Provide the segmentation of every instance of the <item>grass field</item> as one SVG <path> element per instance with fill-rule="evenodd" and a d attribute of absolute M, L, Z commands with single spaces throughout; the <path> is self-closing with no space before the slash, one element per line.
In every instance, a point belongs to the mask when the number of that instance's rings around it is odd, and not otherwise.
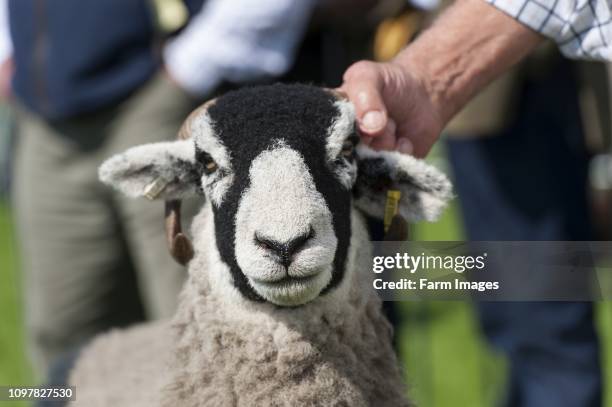
<path fill-rule="evenodd" d="M 399 303 L 403 322 L 399 328 L 400 353 L 407 371 L 407 379 L 412 388 L 412 395 L 420 406 L 429 407 L 471 406 L 478 407 L 497 406 L 502 398 L 505 390 L 506 362 L 502 355 L 495 353 L 485 341 L 482 335 L 471 303 L 460 301 L 432 301 L 428 302 L 409 302 Z M 601 302 L 596 305 L 598 329 L 601 338 L 605 388 L 604 393 L 604 407 L 612 407 L 612 395 L 609 391 L 612 387 L 612 302 Z M 412 240 L 459 240 L 463 239 L 457 206 L 452 206 L 438 223 L 416 225 L 412 230 Z"/>
<path fill-rule="evenodd" d="M 504 392 L 505 363 L 502 357 L 492 352 L 481 336 L 472 306 L 469 302 L 414 302 L 398 303 L 402 322 L 398 330 L 399 346 L 413 397 L 420 407 L 493 407 Z M 7 207 L 0 202 L 0 385 L 15 384 L 28 384 L 33 382 L 32 374 L 27 365 L 25 356 L 20 293 L 20 277 L 13 234 L 9 220 Z M 440 222 L 432 225 L 421 226 L 413 228 L 413 238 L 419 240 L 456 240 L 461 238 L 461 227 L 457 223 L 457 208 L 453 207 Z M 612 342 L 612 305 L 607 303 L 598 305 L 600 328 L 604 350 L 607 388 L 611 387 L 612 360 L 610 351 Z M 16 407 L 22 405 L 0 402 L 1 407 Z M 612 407 L 612 400 L 608 397 L 606 407 Z"/>
<path fill-rule="evenodd" d="M 21 290 L 21 284 L 17 259 L 14 235 L 11 225 L 7 206 L 0 200 L 0 385 L 23 385 L 32 384 L 34 380 L 25 356 L 24 335 L 21 300 L 20 296 Z M 0 402 L 1 407 L 14 407 L 26 405 L 26 403 L 20 403 Z"/>

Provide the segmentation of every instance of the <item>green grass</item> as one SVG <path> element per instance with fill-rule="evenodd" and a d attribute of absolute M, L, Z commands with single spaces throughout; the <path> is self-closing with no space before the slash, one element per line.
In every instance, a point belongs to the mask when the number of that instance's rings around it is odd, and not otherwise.
<path fill-rule="evenodd" d="M 471 303 L 464 301 L 421 301 L 398 303 L 402 323 L 398 330 L 399 351 L 404 364 L 411 395 L 419 406 L 430 407 L 465 406 L 476 407 L 495 406 L 503 394 L 506 371 L 505 359 L 493 352 L 483 338 Z M 459 209 L 457 205 L 451 205 L 442 218 L 436 223 L 414 225 L 411 230 L 411 238 L 418 241 L 433 240 L 453 241 L 463 239 L 462 226 L 459 222 Z"/>
<path fill-rule="evenodd" d="M 430 301 L 426 302 L 404 302 L 399 304 L 402 323 L 398 331 L 400 351 L 410 389 L 411 396 L 421 407 L 449 407 L 453 406 L 486 407 L 499 405 L 504 395 L 507 366 L 503 356 L 494 352 L 485 340 L 478 324 L 472 303 L 465 301 Z M 604 407 L 612 407 L 612 395 L 609 390 L 612 386 L 612 302 L 601 302 L 596 305 L 597 323 L 601 341 L 604 381 Z M 460 220 L 459 207 L 455 204 L 450 207 L 437 223 L 415 225 L 411 230 L 411 240 L 437 240 L 448 241 L 464 239 Z"/>
<path fill-rule="evenodd" d="M 398 304 L 402 323 L 398 330 L 401 357 L 403 361 L 411 395 L 421 407 L 493 407 L 503 394 L 506 366 L 503 357 L 494 353 L 483 339 L 472 306 L 469 302 L 447 301 L 427 302 L 406 302 Z M 31 371 L 26 362 L 22 321 L 20 278 L 16 256 L 15 242 L 6 206 L 0 202 L 0 385 L 15 384 L 29 384 L 33 382 Z M 460 240 L 462 236 L 457 207 L 453 205 L 438 223 L 418 226 L 411 231 L 414 240 Z M 602 302 L 598 307 L 598 318 L 602 341 L 606 388 L 612 388 L 612 304 Z M 0 403 L 0 407 L 16 407 L 23 404 Z M 605 406 L 612 407 L 612 401 L 607 394 Z"/>
<path fill-rule="evenodd" d="M 603 381 L 604 379 L 604 406 L 608 407 L 612 407 L 612 323 L 612 301 L 607 301 L 605 302 L 599 302 L 597 309 L 597 319 L 602 349 Z"/>
<path fill-rule="evenodd" d="M 25 385 L 33 383 L 33 377 L 26 358 L 21 299 L 21 284 L 16 255 L 15 239 L 9 216 L 7 206 L 0 200 L 0 385 Z M 12 407 L 22 406 L 27 403 L 20 403 L 0 402 L 1 407 Z"/>

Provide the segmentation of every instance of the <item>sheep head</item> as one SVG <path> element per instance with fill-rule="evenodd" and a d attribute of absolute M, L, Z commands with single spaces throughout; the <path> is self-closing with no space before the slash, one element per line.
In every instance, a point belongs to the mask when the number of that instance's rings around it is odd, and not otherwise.
<path fill-rule="evenodd" d="M 233 284 L 245 298 L 257 301 L 265 301 L 282 306 L 294 306 L 304 304 L 334 289 L 344 278 L 351 235 L 351 210 L 353 206 L 374 217 L 382 217 L 388 188 L 402 190 L 399 212 L 409 220 L 435 220 L 451 195 L 451 186 L 446 177 L 436 169 L 415 158 L 394 152 L 374 151 L 358 143 L 353 106 L 348 101 L 328 90 L 304 85 L 274 85 L 242 89 L 229 93 L 193 112 L 183 125 L 180 140 L 137 146 L 109 159 L 100 168 L 100 180 L 129 196 L 154 195 L 158 199 L 175 200 L 197 194 L 208 199 L 212 207 L 217 247 L 221 258 L 231 272 Z"/>

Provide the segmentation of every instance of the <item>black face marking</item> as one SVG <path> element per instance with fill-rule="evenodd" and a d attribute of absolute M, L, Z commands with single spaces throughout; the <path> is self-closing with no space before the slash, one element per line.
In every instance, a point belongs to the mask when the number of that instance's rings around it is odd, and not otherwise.
<path fill-rule="evenodd" d="M 333 170 L 326 161 L 326 140 L 329 129 L 339 112 L 334 104 L 336 100 L 331 94 L 319 88 L 302 85 L 278 85 L 247 88 L 225 94 L 208 109 L 216 135 L 231 154 L 231 165 L 235 175 L 234 182 L 225 194 L 222 204 L 218 207 L 213 206 L 216 231 L 216 242 L 222 259 L 230 268 L 234 284 L 245 297 L 253 300 L 264 301 L 252 288 L 237 263 L 235 251 L 235 219 L 242 192 L 249 187 L 249 168 L 254 159 L 262 152 L 280 140 L 303 156 L 318 191 L 324 198 L 332 216 L 333 226 L 338 242 L 333 264 L 332 280 L 322 293 L 328 292 L 342 281 L 351 233 L 351 194 L 333 174 Z"/>

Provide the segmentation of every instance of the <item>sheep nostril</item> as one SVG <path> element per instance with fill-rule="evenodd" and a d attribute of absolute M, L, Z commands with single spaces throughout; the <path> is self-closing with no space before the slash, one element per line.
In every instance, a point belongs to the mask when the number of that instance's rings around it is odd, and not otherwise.
<path fill-rule="evenodd" d="M 311 227 L 308 232 L 290 240 L 285 242 L 279 242 L 255 233 L 254 238 L 256 244 L 260 247 L 275 254 L 279 257 L 280 262 L 283 266 L 288 267 L 292 260 L 293 255 L 301 249 L 310 239 L 314 238 L 315 233 L 312 227 Z"/>
<path fill-rule="evenodd" d="M 314 237 L 314 231 L 311 226 L 308 232 L 297 237 L 293 239 L 286 243 L 288 254 L 292 255 L 301 249 L 308 241 Z"/>
<path fill-rule="evenodd" d="M 257 246 L 258 246 L 264 249 L 272 251 L 275 251 L 274 242 L 264 237 L 260 237 L 257 233 L 255 233 L 254 240 Z"/>

